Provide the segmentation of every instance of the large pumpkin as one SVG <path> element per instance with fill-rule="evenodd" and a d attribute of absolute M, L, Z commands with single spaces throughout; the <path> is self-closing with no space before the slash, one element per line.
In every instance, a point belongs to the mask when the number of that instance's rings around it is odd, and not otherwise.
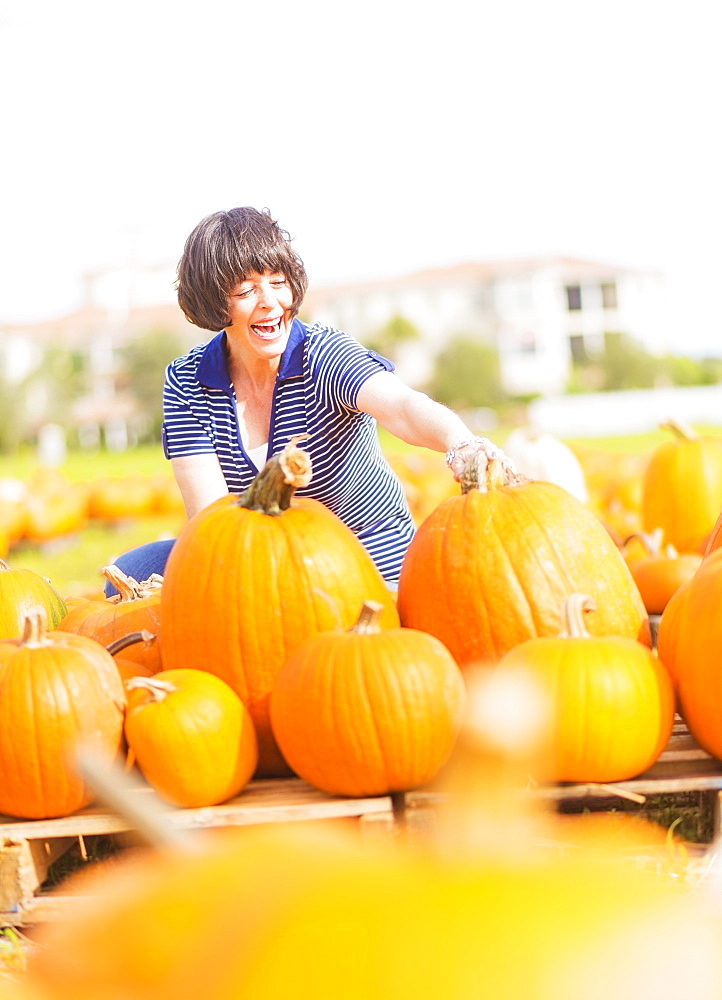
<path fill-rule="evenodd" d="M 292 498 L 295 489 L 310 482 L 310 457 L 293 442 L 265 466 L 246 494 L 224 496 L 191 519 L 180 533 L 166 565 L 161 600 L 164 670 L 191 667 L 214 673 L 233 687 L 251 713 L 259 740 L 259 775 L 289 773 L 273 738 L 269 717 L 269 699 L 275 678 L 285 660 L 305 639 L 324 631 L 351 627 L 364 600 L 376 600 L 384 606 L 380 621 L 385 628 L 399 625 L 394 599 L 367 551 L 347 526 L 322 504 L 307 498 Z"/>
<path fill-rule="evenodd" d="M 722 549 L 716 549 L 706 556 L 694 576 L 673 595 L 662 614 L 658 628 L 657 647 L 660 658 L 671 674 L 676 688 L 679 709 L 696 741 L 712 755 L 722 759 L 722 626 Z"/>
<path fill-rule="evenodd" d="M 69 919 L 38 927 L 26 982 L 49 1000 L 257 1000 L 371 1000 L 467 1000 L 481 997 L 496 1000 L 641 1000 L 718 1000 L 722 986 L 719 915 L 688 887 L 617 861 L 598 862 L 591 852 L 580 851 L 581 860 L 561 859 L 558 847 L 524 864 L 513 859 L 472 861 L 457 852 L 443 861 L 418 852 L 366 848 L 349 832 L 325 829 L 317 823 L 284 823 L 204 835 L 195 851 L 128 856 L 75 882 L 75 891 L 93 900 Z"/>
<path fill-rule="evenodd" d="M 701 435 L 677 421 L 669 420 L 660 426 L 673 431 L 674 438 L 659 445 L 652 454 L 646 468 L 643 481 L 642 508 L 642 526 L 647 533 L 662 528 L 665 543 L 672 544 L 678 552 L 698 552 L 714 526 L 722 505 L 722 438 Z"/>
<path fill-rule="evenodd" d="M 39 605 L 45 610 L 47 628 L 56 629 L 67 613 L 67 609 L 62 598 L 46 578 L 29 569 L 12 569 L 4 560 L 0 559 L 0 639 L 9 638 L 16 638 L 22 635 L 25 619 L 29 611 Z"/>
<path fill-rule="evenodd" d="M 412 629 L 378 627 L 381 604 L 365 602 L 355 626 L 344 632 L 325 632 L 303 642 L 282 666 L 271 694 L 271 720 L 275 737 L 289 765 L 305 780 L 328 793 L 354 796 L 377 795 L 413 788 L 432 780 L 451 753 L 462 719 L 466 695 L 460 670 L 449 652 L 434 636 Z"/>
<path fill-rule="evenodd" d="M 497 664 L 496 671 L 527 669 L 551 701 L 553 724 L 553 779 L 559 781 L 586 782 L 612 782 L 628 779 L 644 771 L 654 763 L 667 743 L 672 732 L 674 713 L 674 692 L 670 677 L 651 650 L 634 640 L 615 636 L 591 637 L 584 626 L 582 613 L 594 611 L 593 603 L 585 595 L 572 594 L 562 608 L 562 628 L 558 637 L 531 639 L 514 647 Z"/>
<path fill-rule="evenodd" d="M 98 754 L 113 757 L 119 750 L 122 739 L 125 692 L 112 656 L 100 644 L 89 638 L 57 630 L 46 632 L 45 610 L 37 608 L 26 616 L 22 638 L 0 641 L 0 813 L 22 818 L 37 819 L 64 816 L 88 804 L 93 796 L 73 768 L 72 755 L 78 742 L 90 743 Z"/>
<path fill-rule="evenodd" d="M 461 667 L 478 660 L 494 661 L 523 640 L 559 633 L 562 602 L 573 592 L 589 593 L 598 608 L 587 625 L 592 635 L 617 635 L 649 641 L 648 617 L 638 589 L 619 550 L 597 517 L 583 504 L 557 484 L 531 481 L 507 471 L 495 459 L 481 473 L 471 461 L 462 480 L 462 495 L 444 500 L 419 528 L 408 549 L 400 577 L 398 605 L 402 625 L 432 633 L 448 647 Z"/>
<path fill-rule="evenodd" d="M 161 672 L 151 677 L 135 676 L 124 684 L 129 697 L 124 730 L 127 743 L 143 776 L 162 798 L 175 805 L 189 808 L 215 805 L 236 795 L 249 780 L 257 765 L 257 740 L 249 713 L 234 690 L 223 681 L 208 672 L 188 669 Z"/>

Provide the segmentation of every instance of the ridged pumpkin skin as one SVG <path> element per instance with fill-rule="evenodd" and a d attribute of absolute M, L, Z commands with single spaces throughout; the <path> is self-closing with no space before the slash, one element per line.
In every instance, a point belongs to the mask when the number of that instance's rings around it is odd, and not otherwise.
<path fill-rule="evenodd" d="M 364 600 L 378 600 L 384 607 L 380 623 L 387 628 L 400 624 L 394 600 L 367 551 L 347 526 L 323 505 L 308 498 L 289 499 L 294 487 L 287 486 L 286 510 L 278 506 L 279 456 L 268 464 L 255 480 L 261 490 L 274 479 L 262 504 L 269 512 L 242 506 L 255 499 L 228 494 L 188 521 L 173 547 L 164 574 L 161 601 L 164 670 L 190 667 L 214 673 L 236 690 L 251 714 L 259 741 L 259 774 L 267 776 L 289 773 L 270 730 L 269 703 L 271 689 L 282 664 L 303 641 L 320 632 L 351 627 Z"/>
<path fill-rule="evenodd" d="M 56 630 L 43 633 L 44 615 L 41 610 L 28 615 L 24 636 L 20 639 L 0 641 L 0 813 L 30 819 L 41 819 L 67 815 L 87 805 L 93 796 L 72 767 L 70 756 L 78 741 L 93 744 L 99 754 L 112 758 L 118 753 L 122 741 L 125 692 L 112 656 L 93 639 Z"/>
<path fill-rule="evenodd" d="M 662 528 L 664 542 L 671 544 L 681 553 L 700 551 L 713 528 L 722 507 L 722 439 L 699 435 L 675 421 L 668 421 L 661 426 L 673 430 L 676 438 L 658 446 L 652 454 L 646 468 L 643 480 L 642 507 L 642 523 L 645 531 L 652 532 L 657 528 Z"/>
<path fill-rule="evenodd" d="M 125 575 L 116 567 L 112 565 L 104 568 L 103 573 L 116 587 L 120 594 L 108 599 L 90 600 L 79 603 L 70 610 L 59 626 L 62 630 L 91 637 L 105 647 L 130 634 L 145 631 L 150 638 L 124 648 L 124 658 L 135 662 L 155 674 L 161 669 L 161 625 L 160 594 L 162 578 L 139 582 Z"/>
<path fill-rule="evenodd" d="M 49 581 L 33 571 L 25 569 L 13 569 L 0 558 L 0 639 L 20 637 L 23 633 L 24 621 L 29 611 L 39 605 L 44 608 L 47 618 L 47 628 L 52 630 L 57 628 L 67 613 L 65 603 Z"/>
<path fill-rule="evenodd" d="M 354 796 L 379 795 L 414 788 L 431 781 L 451 754 L 461 723 L 466 696 L 461 672 L 448 650 L 434 637 L 416 630 L 399 628 L 380 629 L 374 620 L 383 607 L 367 601 L 355 626 L 346 632 L 325 632 L 305 641 L 287 660 L 278 674 L 271 696 L 271 719 L 274 735 L 286 760 L 300 777 L 327 793 Z"/>
<path fill-rule="evenodd" d="M 660 619 L 657 638 L 658 655 L 672 677 L 677 694 L 678 708 L 692 734 L 701 747 L 715 757 L 722 759 L 722 626 L 722 549 L 717 549 L 704 558 L 694 577 L 682 586 L 669 601 Z"/>
<path fill-rule="evenodd" d="M 398 604 L 401 624 L 434 634 L 450 650 L 462 668 L 474 661 L 494 662 L 520 642 L 543 636 L 557 636 L 560 626 L 560 610 L 565 599 L 574 591 L 591 595 L 598 609 L 586 624 L 592 635 L 617 635 L 650 643 L 648 615 L 626 562 L 607 531 L 593 512 L 560 486 L 508 476 L 497 461 L 490 462 L 484 491 L 475 488 L 443 502 L 420 526 L 407 551 L 400 578 Z"/>
<path fill-rule="evenodd" d="M 151 678 L 135 677 L 125 683 L 128 699 L 125 726 L 127 744 L 145 778 L 161 797 L 175 805 L 189 808 L 215 805 L 237 795 L 252 776 L 257 764 L 257 740 L 250 715 L 238 696 L 229 685 L 210 673 L 189 669 L 162 671 Z"/>
<path fill-rule="evenodd" d="M 563 609 L 564 624 L 560 636 L 531 639 L 514 647 L 497 663 L 496 671 L 526 669 L 541 685 L 552 704 L 554 760 L 552 778 L 557 781 L 584 782 L 611 782 L 625 780 L 640 774 L 655 762 L 668 742 L 673 728 L 675 700 L 671 678 L 652 651 L 635 640 L 613 636 L 591 637 L 582 624 L 581 611 L 594 605 L 582 595 L 570 595 Z"/>

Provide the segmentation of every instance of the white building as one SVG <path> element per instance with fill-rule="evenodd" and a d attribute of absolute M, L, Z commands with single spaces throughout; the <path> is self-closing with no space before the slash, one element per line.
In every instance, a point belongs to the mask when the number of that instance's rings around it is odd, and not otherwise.
<path fill-rule="evenodd" d="M 410 384 L 422 384 L 430 373 L 434 355 L 456 334 L 481 340 L 498 348 L 504 388 L 513 395 L 560 393 L 567 384 L 572 361 L 597 358 L 604 349 L 605 332 L 627 333 L 652 353 L 663 353 L 668 347 L 664 282 L 661 274 L 568 258 L 551 257 L 534 259 L 462 264 L 380 281 L 309 290 L 302 312 L 303 318 L 340 327 L 362 341 L 376 333 L 396 315 L 413 322 L 422 340 L 400 346 L 397 369 Z"/>

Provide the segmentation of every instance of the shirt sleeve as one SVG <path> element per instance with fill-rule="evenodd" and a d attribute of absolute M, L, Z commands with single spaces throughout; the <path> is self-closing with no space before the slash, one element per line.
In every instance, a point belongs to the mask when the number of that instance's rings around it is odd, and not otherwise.
<path fill-rule="evenodd" d="M 394 365 L 391 361 L 378 353 L 365 347 L 349 335 L 338 330 L 327 328 L 319 338 L 317 346 L 312 355 L 312 365 L 315 369 L 315 379 L 322 392 L 332 404 L 351 410 L 357 410 L 356 402 L 359 390 L 369 377 L 383 371 L 394 371 Z"/>
<path fill-rule="evenodd" d="M 163 395 L 163 404 L 164 420 L 162 428 L 162 441 L 165 457 L 169 459 L 188 455 L 214 453 L 216 449 L 209 432 L 210 424 L 206 427 L 199 414 L 193 407 L 172 365 L 167 367 Z"/>

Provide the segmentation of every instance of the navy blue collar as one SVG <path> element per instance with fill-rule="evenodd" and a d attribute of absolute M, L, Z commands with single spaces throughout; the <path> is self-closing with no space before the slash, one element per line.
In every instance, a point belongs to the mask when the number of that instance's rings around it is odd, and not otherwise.
<path fill-rule="evenodd" d="M 225 331 L 221 331 L 205 347 L 198 368 L 198 380 L 205 387 L 218 389 L 228 392 L 230 388 L 230 378 L 228 370 L 226 345 L 227 337 Z M 303 375 L 303 350 L 306 337 L 306 326 L 300 321 L 294 318 L 286 349 L 281 356 L 277 380 Z"/>

